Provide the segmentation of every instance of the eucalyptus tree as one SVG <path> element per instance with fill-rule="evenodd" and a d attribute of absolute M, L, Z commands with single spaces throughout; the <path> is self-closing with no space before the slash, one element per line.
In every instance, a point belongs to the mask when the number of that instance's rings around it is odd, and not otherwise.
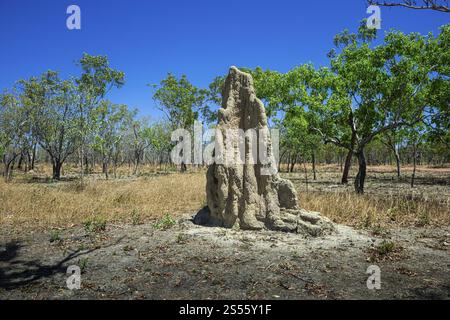
<path fill-rule="evenodd" d="M 27 131 L 25 137 L 24 152 L 27 156 L 29 169 L 34 170 L 36 158 L 37 148 L 39 143 L 37 135 L 37 117 L 39 117 L 41 109 L 45 102 L 46 93 L 46 89 L 43 84 L 42 75 L 41 78 L 37 77 L 32 77 L 27 80 L 19 80 L 16 85 L 16 90 L 21 93 L 19 97 L 21 106 L 21 111 L 25 113 L 29 121 L 28 122 Z"/>
<path fill-rule="evenodd" d="M 254 69 L 244 68 L 242 69 L 251 74 L 254 80 L 256 95 L 263 101 L 266 108 L 266 114 L 271 123 L 280 129 L 281 147 L 281 153 L 280 162 L 287 154 L 288 164 L 288 170 L 292 172 L 297 161 L 301 159 L 304 164 L 306 159 L 311 159 L 313 170 L 314 179 L 316 179 L 316 152 L 321 144 L 320 137 L 314 129 L 315 123 L 317 119 L 310 109 L 316 104 L 322 104 L 327 96 L 328 90 L 320 80 L 322 75 L 323 69 L 316 71 L 313 66 L 309 64 L 305 64 L 297 67 L 286 73 L 270 70 L 264 70 L 259 67 Z"/>
<path fill-rule="evenodd" d="M 314 180 L 316 180 L 316 154 L 321 145 L 321 137 L 317 131 L 321 120 L 315 111 L 321 108 L 323 105 L 332 101 L 331 91 L 329 90 L 330 74 L 329 70 L 325 68 L 321 68 L 317 70 L 310 64 L 305 64 L 294 68 L 282 76 L 282 81 L 278 82 L 278 86 L 283 89 L 279 90 L 278 96 L 285 97 L 281 100 L 283 105 L 282 109 L 285 115 L 281 122 L 283 126 L 291 130 L 296 130 L 296 135 L 300 137 L 289 142 L 303 153 L 303 159 L 310 157 L 313 169 Z M 287 135 L 288 138 L 292 135 Z"/>
<path fill-rule="evenodd" d="M 161 81 L 159 85 L 150 85 L 154 90 L 153 98 L 159 110 L 162 111 L 173 130 L 180 128 L 189 129 L 193 126 L 194 122 L 199 118 L 199 109 L 203 106 L 205 97 L 205 92 L 195 86 L 187 79 L 186 75 L 182 75 L 179 79 L 171 73 L 169 73 L 166 78 Z"/>
<path fill-rule="evenodd" d="M 93 130 L 93 141 L 92 148 L 100 154 L 102 166 L 102 170 L 108 180 L 109 174 L 109 165 L 111 161 L 118 152 L 127 130 L 131 124 L 134 113 L 129 111 L 128 107 L 125 105 L 112 104 L 111 102 L 105 100 L 100 102 L 98 106 L 94 108 L 92 113 L 94 126 Z"/>
<path fill-rule="evenodd" d="M 205 105 L 206 91 L 198 88 L 189 81 L 185 75 L 182 75 L 179 79 L 171 73 L 169 73 L 166 78 L 161 81 L 159 85 L 150 85 L 154 90 L 153 98 L 158 108 L 162 111 L 171 127 L 171 130 L 184 129 L 192 131 L 193 129 L 194 122 L 199 119 L 200 114 Z M 181 171 L 183 172 L 187 170 L 186 164 L 182 161 L 181 166 Z M 180 156 L 182 156 L 181 151 Z"/>
<path fill-rule="evenodd" d="M 160 121 L 152 124 L 149 128 L 148 135 L 150 136 L 148 137 L 150 144 L 149 148 L 151 149 L 150 151 L 154 154 L 158 161 L 160 168 L 165 159 L 169 159 L 170 155 L 170 152 L 172 148 L 170 124 L 166 121 Z"/>
<path fill-rule="evenodd" d="M 208 88 L 202 90 L 204 97 L 203 105 L 201 105 L 199 111 L 203 121 L 207 126 L 213 125 L 218 121 L 217 110 L 221 107 L 222 103 L 222 92 L 225 80 L 225 76 L 216 76 L 213 80 L 208 86 Z"/>
<path fill-rule="evenodd" d="M 35 128 L 35 133 L 40 146 L 49 154 L 52 165 L 53 178 L 57 180 L 61 179 L 61 170 L 64 163 L 70 155 L 74 153 L 76 148 L 78 139 L 77 124 L 78 117 L 77 108 L 77 95 L 76 84 L 70 80 L 62 80 L 55 71 L 48 71 L 42 75 L 38 80 L 33 79 L 33 89 L 27 93 L 28 97 L 31 101 L 39 101 L 39 103 L 34 104 L 33 121 Z"/>
<path fill-rule="evenodd" d="M 437 109 L 443 108 L 442 89 L 448 86 L 448 75 L 441 73 L 445 57 L 448 53 L 448 47 L 440 45 L 448 39 L 448 27 L 444 27 L 436 38 L 431 35 L 425 36 L 415 33 L 407 35 L 396 31 L 387 32 L 384 44 L 371 48 L 367 41 L 357 41 L 370 35 L 370 30 L 360 29 L 359 36 L 345 32 L 336 37 L 338 43 L 343 43 L 344 47 L 339 54 L 331 53 L 331 69 L 335 75 L 332 88 L 339 96 L 351 98 L 351 103 L 340 103 L 341 108 L 333 109 L 326 105 L 322 111 L 327 123 L 326 130 L 321 132 L 325 140 L 347 149 L 357 157 L 359 167 L 355 182 L 355 192 L 363 193 L 367 167 L 364 149 L 378 135 L 406 126 L 410 127 L 424 120 Z"/>
<path fill-rule="evenodd" d="M 14 93 L 8 93 L 6 92 L 0 95 L 0 155 L 4 166 L 3 175 L 6 182 L 9 182 L 12 178 L 12 172 L 15 161 L 22 152 L 24 143 L 26 139 L 25 137 L 27 129 L 29 125 L 29 120 L 20 105 L 20 101 Z"/>
<path fill-rule="evenodd" d="M 152 130 L 149 124 L 149 121 L 146 117 L 141 119 L 135 120 L 132 122 L 131 131 L 132 149 L 134 165 L 133 174 L 135 175 L 139 173 L 139 167 L 144 158 L 145 151 L 151 146 L 152 142 Z"/>
<path fill-rule="evenodd" d="M 83 178 L 85 155 L 89 140 L 92 136 L 92 131 L 95 127 L 92 115 L 93 110 L 98 106 L 109 92 L 114 88 L 120 88 L 124 83 L 124 73 L 110 67 L 108 58 L 105 56 L 94 56 L 84 53 L 78 64 L 82 70 L 80 77 L 76 79 L 77 89 L 78 123 L 79 146 L 81 165 L 81 178 Z"/>
<path fill-rule="evenodd" d="M 400 149 L 404 142 L 405 138 L 405 130 L 401 128 L 399 129 L 394 129 L 386 132 L 380 136 L 380 140 L 390 151 L 394 155 L 396 166 L 397 178 L 400 179 L 401 175 L 401 164 Z"/>

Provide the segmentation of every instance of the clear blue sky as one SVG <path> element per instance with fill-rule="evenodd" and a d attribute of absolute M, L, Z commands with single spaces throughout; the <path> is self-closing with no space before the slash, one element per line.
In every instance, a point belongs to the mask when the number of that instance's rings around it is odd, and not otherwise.
<path fill-rule="evenodd" d="M 254 67 L 259 66 L 284 72 L 298 64 L 312 62 L 317 66 L 328 64 L 326 54 L 332 46 L 333 36 L 344 29 L 355 30 L 359 21 L 367 16 L 365 0 L 288 0 L 221 0 L 70 0 L 0 0 L 0 90 L 10 88 L 16 80 L 39 74 L 49 69 L 60 71 L 64 77 L 79 74 L 74 62 L 84 53 L 108 55 L 112 67 L 125 71 L 126 83 L 122 89 L 114 91 L 108 98 L 117 103 L 123 103 L 139 109 L 142 114 L 158 118 L 161 114 L 155 110 L 150 89 L 146 84 L 159 82 L 169 71 L 178 75 L 185 74 L 197 86 L 206 86 L 215 76 L 225 74 L 231 65 Z M 382 8 L 382 32 L 395 28 L 406 32 L 437 33 L 439 26 L 450 22 L 450 14 L 428 11 L 420 11 L 398 8 Z M 66 27 L 66 9 L 71 3 L 81 7 L 82 29 L 70 31 Z"/>

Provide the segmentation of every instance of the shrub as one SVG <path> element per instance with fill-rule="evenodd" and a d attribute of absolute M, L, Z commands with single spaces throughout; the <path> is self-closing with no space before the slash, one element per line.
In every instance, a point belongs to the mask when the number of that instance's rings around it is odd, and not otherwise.
<path fill-rule="evenodd" d="M 50 235 L 50 241 L 51 243 L 56 242 L 62 241 L 61 240 L 61 236 L 60 238 L 61 232 L 58 230 L 51 230 Z"/>
<path fill-rule="evenodd" d="M 104 231 L 106 228 L 106 223 L 107 225 L 106 219 L 96 216 L 94 217 L 89 219 L 84 222 L 84 227 L 86 231 L 91 233 L 93 232 L 97 232 Z"/>
<path fill-rule="evenodd" d="M 166 215 L 155 223 L 153 225 L 154 228 L 157 229 L 161 230 L 165 230 L 169 229 L 176 224 L 176 221 L 168 214 L 166 214 Z"/>
<path fill-rule="evenodd" d="M 141 215 L 137 209 L 133 209 L 132 213 L 131 214 L 131 221 L 133 225 L 138 225 L 142 224 L 142 219 Z"/>
<path fill-rule="evenodd" d="M 395 243 L 391 241 L 388 241 L 384 240 L 378 245 L 377 250 L 378 254 L 382 255 L 386 255 L 394 251 L 395 247 Z"/>

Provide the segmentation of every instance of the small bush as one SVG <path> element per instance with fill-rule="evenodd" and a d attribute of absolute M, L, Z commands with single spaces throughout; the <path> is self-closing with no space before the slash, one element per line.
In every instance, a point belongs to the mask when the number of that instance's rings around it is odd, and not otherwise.
<path fill-rule="evenodd" d="M 131 221 L 133 225 L 138 225 L 142 224 L 142 219 L 141 215 L 137 209 L 133 209 L 132 213 L 131 214 Z"/>
<path fill-rule="evenodd" d="M 187 236 L 181 233 L 180 232 L 177 236 L 176 241 L 177 244 L 185 244 L 187 241 Z"/>
<path fill-rule="evenodd" d="M 61 241 L 61 232 L 58 230 L 51 230 L 50 235 L 50 242 L 52 243 Z"/>
<path fill-rule="evenodd" d="M 386 236 L 384 235 L 388 234 L 388 230 L 384 227 L 379 224 L 378 224 L 374 226 L 373 226 L 371 230 L 373 235 L 380 236 Z"/>
<path fill-rule="evenodd" d="M 86 231 L 91 233 L 96 232 L 104 231 L 106 228 L 106 223 L 107 225 L 106 219 L 97 216 L 92 218 L 91 218 L 84 222 L 84 227 Z"/>
<path fill-rule="evenodd" d="M 428 212 L 422 212 L 421 214 L 420 212 L 418 219 L 417 226 L 422 227 L 426 226 L 430 224 L 430 214 L 429 216 Z"/>
<path fill-rule="evenodd" d="M 78 262 L 78 263 L 80 270 L 81 273 L 84 273 L 87 267 L 88 263 L 88 259 L 86 256 L 85 258 L 81 258 Z"/>
<path fill-rule="evenodd" d="M 207 206 L 208 205 L 206 197 L 204 197 L 200 202 L 200 208 L 203 208 Z"/>
<path fill-rule="evenodd" d="M 382 255 L 386 255 L 394 251 L 395 247 L 395 243 L 391 241 L 388 241 L 384 240 L 377 246 L 377 250 L 378 254 Z"/>
<path fill-rule="evenodd" d="M 169 229 L 176 224 L 176 221 L 168 214 L 166 214 L 166 215 L 155 223 L 153 225 L 154 228 L 157 229 L 161 230 L 165 230 Z"/>

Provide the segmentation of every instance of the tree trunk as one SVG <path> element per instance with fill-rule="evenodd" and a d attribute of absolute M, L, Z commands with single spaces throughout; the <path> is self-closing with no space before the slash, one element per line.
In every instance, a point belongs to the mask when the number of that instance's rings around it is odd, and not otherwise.
<path fill-rule="evenodd" d="M 22 170 L 23 168 L 23 152 L 22 152 L 19 159 L 17 168 L 18 170 Z"/>
<path fill-rule="evenodd" d="M 401 175 L 400 158 L 400 156 L 398 150 L 395 150 L 394 154 L 395 156 L 397 172 L 397 178 L 400 179 Z"/>
<path fill-rule="evenodd" d="M 286 150 L 284 150 L 279 158 L 278 165 L 278 172 L 281 172 L 281 167 L 282 159 L 283 159 L 286 152 Z"/>
<path fill-rule="evenodd" d="M 31 170 L 32 154 L 31 155 L 30 150 L 27 150 L 26 155 L 26 163 L 25 172 L 29 172 Z"/>
<path fill-rule="evenodd" d="M 85 162 L 84 170 L 84 174 L 87 174 L 85 175 L 89 174 L 89 160 L 87 155 L 85 155 L 84 158 L 84 164 Z"/>
<path fill-rule="evenodd" d="M 348 178 L 349 172 L 351 165 L 353 154 L 352 150 L 349 150 L 346 157 L 343 172 L 341 182 L 343 184 L 347 184 L 348 182 Z"/>
<path fill-rule="evenodd" d="M 312 151 L 312 164 L 313 176 L 313 180 L 315 181 L 317 180 L 316 173 L 316 158 L 315 153 L 316 152 Z"/>
<path fill-rule="evenodd" d="M 292 156 L 289 170 L 288 172 L 293 173 L 294 171 L 295 166 L 296 162 L 296 158 L 297 156 L 296 154 Z"/>
<path fill-rule="evenodd" d="M 364 152 L 365 151 L 361 150 L 355 155 L 358 157 L 358 165 L 359 165 L 357 177 L 356 175 L 355 179 L 354 186 L 357 194 L 364 194 L 364 185 L 366 176 L 367 166 L 365 157 Z"/>
<path fill-rule="evenodd" d="M 139 158 L 138 156 L 135 160 L 135 167 L 134 165 L 133 175 L 137 175 L 139 166 Z"/>
<path fill-rule="evenodd" d="M 10 157 L 9 157 L 5 155 L 3 157 L 4 170 L 3 174 L 5 182 L 7 183 L 11 181 L 12 179 L 12 174 L 14 169 L 14 165 L 17 157 L 18 155 L 16 154 L 14 154 Z"/>
<path fill-rule="evenodd" d="M 308 177 L 306 163 L 307 162 L 303 162 L 304 168 L 305 180 L 306 188 L 306 192 L 308 192 Z"/>
<path fill-rule="evenodd" d="M 34 170 L 35 168 L 35 163 L 37 148 L 37 144 L 36 142 L 33 146 L 32 156 L 31 165 L 31 170 Z"/>
<path fill-rule="evenodd" d="M 52 159 L 53 178 L 55 180 L 60 180 L 61 176 L 61 172 L 62 164 L 58 159 Z"/>
<path fill-rule="evenodd" d="M 286 160 L 287 167 L 286 168 L 286 172 L 289 173 L 291 160 L 291 152 L 288 152 L 287 159 L 286 158 L 287 162 Z"/>
<path fill-rule="evenodd" d="M 417 151 L 417 147 L 416 143 L 414 143 L 413 148 L 413 171 L 411 179 L 411 188 L 414 188 L 415 179 L 416 171 L 416 167 Z"/>
<path fill-rule="evenodd" d="M 110 178 L 109 177 L 108 170 L 108 163 L 105 161 L 103 161 L 102 166 L 102 170 L 105 175 L 106 179 Z"/>
<path fill-rule="evenodd" d="M 81 144 L 80 153 L 80 166 L 81 164 L 80 171 L 80 175 L 81 183 L 83 183 L 84 175 L 84 151 L 83 144 Z"/>
<path fill-rule="evenodd" d="M 4 174 L 3 172 L 5 182 L 7 183 L 11 181 L 12 177 L 11 162 L 10 163 L 9 161 L 4 163 Z"/>

